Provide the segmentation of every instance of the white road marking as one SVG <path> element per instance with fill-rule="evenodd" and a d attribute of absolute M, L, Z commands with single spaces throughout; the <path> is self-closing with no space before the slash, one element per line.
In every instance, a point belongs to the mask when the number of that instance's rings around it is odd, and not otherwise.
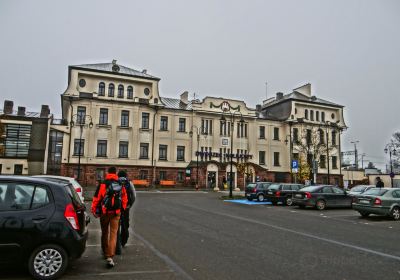
<path fill-rule="evenodd" d="M 246 222 L 261 225 L 278 230 L 283 231 L 317 240 L 341 246 L 372 254 L 396 260 L 396 261 L 400 261 L 400 256 L 389 254 L 374 250 L 359 246 L 350 244 L 335 240 L 314 235 L 314 234 L 307 233 L 275 225 L 262 222 L 249 218 L 240 217 L 225 213 L 216 212 L 216 211 L 205 210 L 205 209 L 185 204 L 179 204 L 183 206 L 212 214 L 226 217 Z"/>
<path fill-rule="evenodd" d="M 157 274 L 168 273 L 172 273 L 175 271 L 171 270 L 152 270 L 148 271 L 127 271 L 123 272 L 121 271 L 109 272 L 93 274 L 88 274 L 70 275 L 66 275 L 63 277 L 70 278 L 82 278 L 90 276 L 104 276 L 123 275 L 129 275 L 148 274 Z"/>

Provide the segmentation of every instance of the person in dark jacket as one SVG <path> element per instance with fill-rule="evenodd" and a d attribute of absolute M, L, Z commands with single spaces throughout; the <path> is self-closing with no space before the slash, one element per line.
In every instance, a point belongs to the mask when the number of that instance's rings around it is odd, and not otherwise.
<path fill-rule="evenodd" d="M 379 188 L 384 188 L 384 184 L 380 177 L 376 177 L 376 187 Z"/>
<path fill-rule="evenodd" d="M 118 179 L 120 183 L 125 189 L 128 197 L 128 201 L 126 209 L 121 211 L 121 215 L 120 224 L 118 231 L 117 241 L 116 248 L 116 254 L 121 254 L 121 247 L 124 247 L 128 240 L 129 236 L 130 214 L 129 216 L 130 209 L 133 205 L 135 201 L 136 197 L 136 192 L 134 186 L 130 181 L 127 176 L 127 172 L 121 169 L 118 173 Z"/>

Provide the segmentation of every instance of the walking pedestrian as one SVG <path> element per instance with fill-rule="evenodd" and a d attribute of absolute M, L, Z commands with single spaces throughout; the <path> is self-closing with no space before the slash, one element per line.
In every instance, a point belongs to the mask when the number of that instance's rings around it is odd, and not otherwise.
<path fill-rule="evenodd" d="M 116 253 L 117 255 L 121 254 L 121 247 L 125 246 L 129 238 L 130 215 L 129 214 L 130 210 L 134 203 L 136 199 L 136 192 L 134 186 L 128 178 L 126 171 L 120 170 L 118 173 L 118 180 L 122 187 L 126 190 L 128 201 L 126 209 L 121 209 L 121 213 L 120 224 L 118 230 L 117 242 L 116 247 Z"/>
<path fill-rule="evenodd" d="M 384 188 L 384 184 L 380 177 L 376 177 L 376 187 L 379 188 Z"/>
<path fill-rule="evenodd" d="M 101 233 L 101 245 L 104 257 L 105 257 L 107 266 L 111 268 L 115 266 L 113 259 L 115 252 L 118 228 L 121 213 L 121 209 L 126 209 L 128 200 L 126 190 L 119 183 L 115 167 L 110 167 L 104 181 L 100 185 L 98 190 L 93 198 L 91 211 L 95 218 L 100 217 Z"/>

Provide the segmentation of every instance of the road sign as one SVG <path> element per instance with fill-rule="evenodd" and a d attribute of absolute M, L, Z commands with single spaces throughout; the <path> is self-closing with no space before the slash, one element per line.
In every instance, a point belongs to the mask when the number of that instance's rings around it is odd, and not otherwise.
<path fill-rule="evenodd" d="M 395 176 L 394 172 L 392 172 L 389 174 L 390 178 L 394 178 Z"/>
<path fill-rule="evenodd" d="M 292 169 L 298 169 L 298 161 L 296 160 L 292 160 Z"/>
<path fill-rule="evenodd" d="M 292 168 L 292 173 L 298 173 L 298 168 Z"/>

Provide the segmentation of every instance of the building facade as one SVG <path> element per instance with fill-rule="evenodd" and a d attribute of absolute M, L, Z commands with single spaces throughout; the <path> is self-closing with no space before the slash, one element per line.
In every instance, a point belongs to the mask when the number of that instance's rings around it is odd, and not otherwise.
<path fill-rule="evenodd" d="M 340 134 L 345 127 L 342 106 L 312 96 L 310 83 L 287 94 L 278 93 L 274 98 L 266 100 L 255 108 L 249 108 L 244 101 L 212 97 L 206 97 L 201 100 L 190 100 L 187 92 L 182 93 L 179 99 L 161 97 L 159 91 L 160 79 L 148 74 L 146 70 L 139 71 L 113 63 L 70 66 L 68 70 L 68 87 L 61 96 L 63 117 L 65 121 L 61 165 L 61 174 L 78 177 L 85 185 L 95 185 L 103 176 L 109 165 L 127 170 L 129 176 L 139 184 L 149 185 L 154 184 L 194 185 L 198 183 L 200 187 L 221 187 L 223 182 L 232 177 L 234 186 L 241 188 L 249 181 L 260 180 L 287 182 L 300 179 L 291 169 L 291 162 L 295 160 L 317 162 L 319 166 L 316 178 L 319 182 L 341 183 L 340 160 Z M 310 140 L 315 134 L 321 137 L 318 143 Z"/>

